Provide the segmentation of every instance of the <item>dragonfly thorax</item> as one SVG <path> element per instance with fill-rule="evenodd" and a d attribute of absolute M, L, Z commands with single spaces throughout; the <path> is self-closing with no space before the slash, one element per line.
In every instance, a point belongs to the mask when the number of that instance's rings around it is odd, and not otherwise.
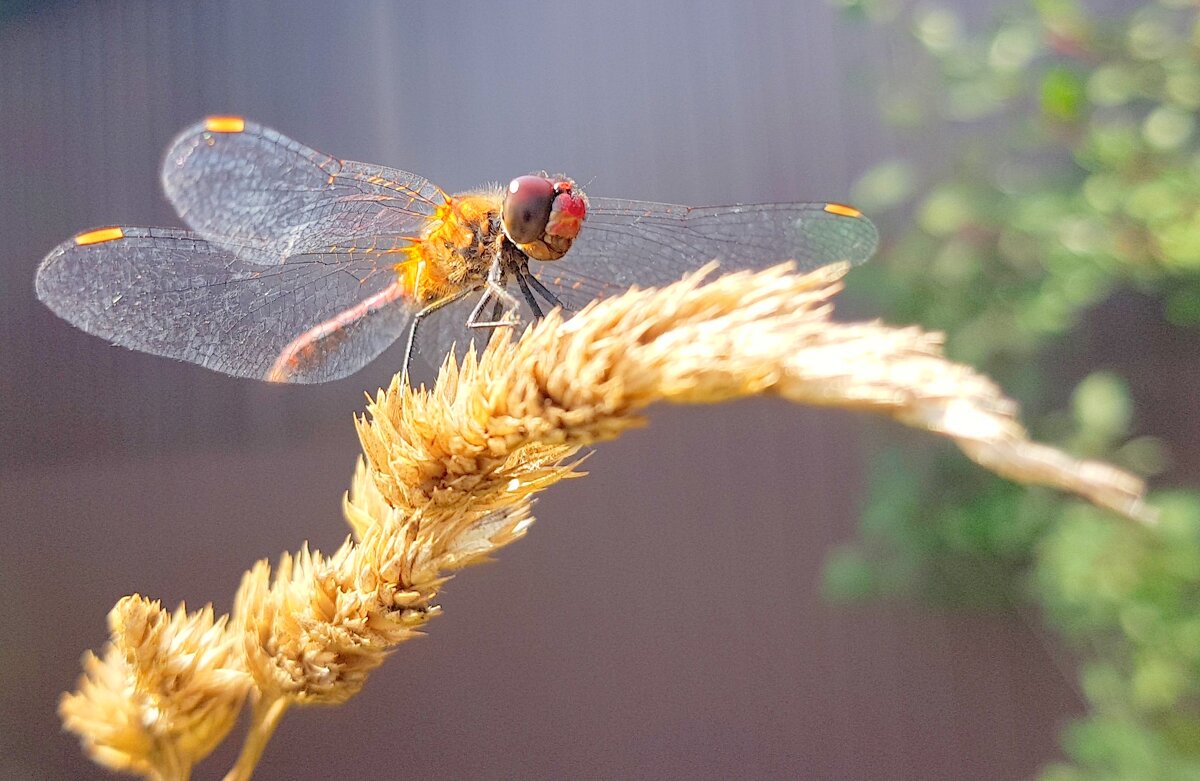
<path fill-rule="evenodd" d="M 420 302 L 436 301 L 463 289 L 477 287 L 483 284 L 493 263 L 500 257 L 501 243 L 505 238 L 500 228 L 501 198 L 499 191 L 481 191 L 451 196 L 440 206 L 420 237 L 416 237 L 405 251 L 407 258 L 396 267 L 410 298 Z"/>

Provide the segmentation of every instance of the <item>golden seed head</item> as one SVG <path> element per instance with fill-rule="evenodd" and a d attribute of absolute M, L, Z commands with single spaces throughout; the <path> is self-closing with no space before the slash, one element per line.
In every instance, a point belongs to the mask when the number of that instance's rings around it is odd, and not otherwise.
<path fill-rule="evenodd" d="M 373 639 L 370 601 L 352 590 L 340 565 L 352 556 L 352 548 L 348 543 L 329 559 L 317 552 L 303 549 L 294 557 L 284 553 L 273 577 L 266 561 L 259 561 L 244 577 L 235 602 L 234 629 L 240 633 L 247 666 L 260 691 L 269 698 L 285 697 L 300 703 L 331 703 L 343 701 L 358 691 L 369 672 L 382 662 L 387 648 Z"/>
<path fill-rule="evenodd" d="M 135 595 L 123 598 L 109 614 L 111 639 L 100 658 L 88 652 L 76 691 L 63 696 L 58 710 L 66 729 L 79 735 L 86 752 L 97 762 L 116 770 L 171 777 L 203 758 L 223 739 L 236 720 L 250 683 L 224 617 L 215 620 L 210 606 L 189 615 L 182 604 L 173 615 L 164 611 L 159 603 Z"/>

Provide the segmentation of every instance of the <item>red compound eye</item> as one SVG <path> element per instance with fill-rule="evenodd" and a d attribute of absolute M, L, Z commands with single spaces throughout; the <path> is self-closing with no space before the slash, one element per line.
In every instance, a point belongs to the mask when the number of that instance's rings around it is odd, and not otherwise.
<path fill-rule="evenodd" d="M 555 188 L 550 180 L 541 176 L 528 175 L 514 178 L 508 186 L 502 210 L 502 221 L 503 227 L 510 240 L 517 244 L 526 244 L 540 239 L 545 232 L 555 196 Z"/>
<path fill-rule="evenodd" d="M 558 189 L 559 194 L 554 203 L 555 208 L 572 217 L 582 220 L 586 218 L 587 200 L 583 193 L 573 189 L 572 183 L 559 184 Z"/>
<path fill-rule="evenodd" d="M 561 189 L 553 201 L 552 211 L 546 230 L 547 235 L 573 239 L 578 235 L 582 223 L 586 216 L 587 206 L 586 196 L 569 189 Z"/>

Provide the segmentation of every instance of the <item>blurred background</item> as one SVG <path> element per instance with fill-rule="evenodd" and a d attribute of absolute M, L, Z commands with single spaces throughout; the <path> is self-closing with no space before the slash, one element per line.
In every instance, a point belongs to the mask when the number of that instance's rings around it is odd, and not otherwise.
<path fill-rule="evenodd" d="M 178 130 L 209 113 L 244 114 L 332 155 L 415 170 L 451 192 L 541 168 L 568 172 L 595 194 L 697 204 L 783 200 L 849 200 L 876 218 L 884 235 L 882 257 L 853 273 L 841 313 L 948 330 L 951 355 L 990 372 L 1025 403 L 1034 433 L 1080 454 L 1109 459 L 1154 478 L 1165 521 L 1146 534 L 1049 492 L 1023 490 L 987 476 L 952 449 L 875 421 L 768 400 L 650 411 L 650 428 L 598 448 L 587 476 L 542 498 L 530 537 L 451 583 L 427 638 L 402 646 L 356 699 L 337 709 L 293 710 L 267 750 L 259 778 L 321 778 L 349 772 L 423 777 L 960 778 L 1200 778 L 1200 501 L 1192 487 L 1200 480 L 1200 163 L 1195 116 L 1200 93 L 1196 3 L 961 0 L 954 2 L 660 3 L 114 2 L 0 2 L 0 524 L 0 779 L 107 777 L 58 726 L 57 696 L 74 685 L 83 651 L 104 644 L 106 611 L 127 592 L 226 611 L 241 574 L 254 560 L 310 544 L 329 551 L 346 535 L 339 508 L 358 451 L 351 418 L 399 366 L 397 349 L 355 377 L 320 387 L 272 387 L 112 347 L 59 321 L 32 296 L 35 265 L 55 244 L 91 226 L 177 224 L 156 180 L 162 151 Z M 223 774 L 237 750 L 233 740 L 198 769 L 198 778 Z"/>

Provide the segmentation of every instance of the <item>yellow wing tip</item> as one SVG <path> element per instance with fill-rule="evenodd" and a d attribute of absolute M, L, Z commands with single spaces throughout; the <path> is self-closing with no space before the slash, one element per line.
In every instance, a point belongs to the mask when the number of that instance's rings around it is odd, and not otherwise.
<path fill-rule="evenodd" d="M 836 203 L 827 203 L 824 208 L 824 211 L 836 215 L 853 218 L 861 218 L 863 215 L 861 211 L 850 206 Z"/>
<path fill-rule="evenodd" d="M 124 238 L 124 233 L 121 227 L 114 226 L 88 231 L 76 236 L 75 241 L 78 246 L 85 246 Z"/>
<path fill-rule="evenodd" d="M 225 115 L 208 116 L 205 121 L 205 130 L 210 132 L 221 133 L 240 133 L 244 131 L 245 127 L 245 121 L 244 117 Z"/>

